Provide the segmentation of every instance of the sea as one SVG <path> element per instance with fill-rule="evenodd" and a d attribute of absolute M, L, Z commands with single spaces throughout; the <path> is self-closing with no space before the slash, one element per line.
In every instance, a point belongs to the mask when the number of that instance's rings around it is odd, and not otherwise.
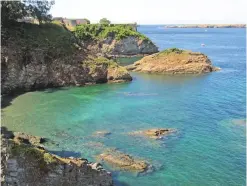
<path fill-rule="evenodd" d="M 175 47 L 204 53 L 209 57 L 214 66 L 221 67 L 220 71 L 199 75 L 167 75 L 149 74 L 132 72 L 133 81 L 128 83 L 110 84 L 104 84 L 82 87 L 67 87 L 30 92 L 18 96 L 12 99 L 10 103 L 2 108 L 2 126 L 7 126 L 9 130 L 25 132 L 34 135 L 42 136 L 50 140 L 44 146 L 51 152 L 64 157 L 83 157 L 93 162 L 98 161 L 97 155 L 108 149 L 115 149 L 139 159 L 145 160 L 151 165 L 151 169 L 144 173 L 139 173 L 122 171 L 106 163 L 102 163 L 104 168 L 112 172 L 115 185 L 120 186 L 244 186 L 246 182 L 246 128 L 245 124 L 246 118 L 246 29 L 240 28 L 165 28 L 161 25 L 142 25 L 138 27 L 138 31 L 146 35 L 162 50 Z M 128 135 L 129 132 L 151 129 L 152 128 L 174 128 L 176 132 L 159 140 L 149 139 Z M 137 58 L 118 59 L 122 65 L 130 64 L 139 59 Z M 104 137 L 93 135 L 97 131 L 108 131 L 112 133 Z"/>

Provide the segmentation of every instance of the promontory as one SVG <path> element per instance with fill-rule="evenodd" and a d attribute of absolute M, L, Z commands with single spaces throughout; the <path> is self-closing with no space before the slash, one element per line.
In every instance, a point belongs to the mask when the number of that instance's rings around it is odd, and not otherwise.
<path fill-rule="evenodd" d="M 2 94 L 7 94 L 15 92 L 22 92 L 51 87 L 72 86 L 82 86 L 88 84 L 131 81 L 132 78 L 125 67 L 118 65 L 116 61 L 110 59 L 113 56 L 120 56 L 129 55 L 127 56 L 152 54 L 158 52 L 157 48 L 147 37 L 133 29 L 127 25 L 111 25 L 89 24 L 76 26 L 75 30 L 71 31 L 61 22 L 56 22 L 41 24 L 40 25 L 21 22 L 14 22 L 11 24 L 2 25 L 1 72 Z"/>

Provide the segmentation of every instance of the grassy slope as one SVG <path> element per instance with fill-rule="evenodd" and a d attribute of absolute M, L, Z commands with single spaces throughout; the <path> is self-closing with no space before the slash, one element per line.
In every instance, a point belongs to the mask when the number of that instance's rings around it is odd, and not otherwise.
<path fill-rule="evenodd" d="M 43 52 L 47 54 L 47 56 L 53 58 L 57 58 L 69 55 L 73 53 L 76 49 L 77 41 L 73 34 L 65 29 L 62 25 L 52 24 L 44 24 L 40 25 L 25 23 L 16 23 L 7 28 L 2 28 L 2 39 L 3 45 L 8 44 L 8 42 L 15 42 L 16 46 L 22 49 L 23 51 L 36 49 L 43 50 Z"/>

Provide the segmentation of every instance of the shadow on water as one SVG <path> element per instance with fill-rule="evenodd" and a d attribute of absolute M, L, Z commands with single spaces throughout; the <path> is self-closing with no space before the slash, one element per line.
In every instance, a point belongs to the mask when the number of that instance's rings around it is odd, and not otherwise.
<path fill-rule="evenodd" d="M 116 179 L 114 179 L 114 185 L 119 186 L 131 186 L 127 183 L 122 181 L 120 181 Z"/>
<path fill-rule="evenodd" d="M 2 109 L 11 105 L 13 100 L 20 95 L 22 94 L 12 94 L 10 95 L 2 95 L 1 98 L 1 109 Z"/>
<path fill-rule="evenodd" d="M 70 88 L 68 87 L 57 87 L 55 88 L 49 88 L 41 90 L 37 90 L 40 92 L 48 93 L 52 93 L 63 90 L 67 90 Z"/>
<path fill-rule="evenodd" d="M 38 91 L 36 92 L 52 93 L 63 90 L 67 90 L 70 88 L 68 87 L 58 87 L 54 88 L 42 88 L 35 90 L 25 91 L 21 90 L 17 90 L 10 93 L 9 94 L 1 95 L 1 109 L 5 108 L 11 105 L 12 105 L 12 101 L 19 96 L 21 96 L 21 95 L 29 92 L 33 92 Z"/>
<path fill-rule="evenodd" d="M 177 74 L 173 75 L 165 74 L 145 73 L 139 72 L 131 72 L 132 77 L 134 77 L 133 80 L 141 79 L 146 81 L 144 82 L 148 82 L 150 81 L 158 83 L 165 82 L 171 84 L 179 84 L 191 81 L 199 81 L 208 77 L 212 74 L 211 73 L 207 74 Z"/>
<path fill-rule="evenodd" d="M 61 157 L 65 157 L 63 158 L 67 157 L 71 157 L 80 158 L 81 157 L 81 153 L 80 152 L 68 151 L 63 150 L 61 151 L 48 151 L 51 153 L 57 155 Z"/>
<path fill-rule="evenodd" d="M 117 62 L 122 66 L 126 66 L 132 64 L 137 61 L 143 58 L 143 56 L 135 56 L 133 57 L 124 57 L 116 58 L 115 61 Z"/>

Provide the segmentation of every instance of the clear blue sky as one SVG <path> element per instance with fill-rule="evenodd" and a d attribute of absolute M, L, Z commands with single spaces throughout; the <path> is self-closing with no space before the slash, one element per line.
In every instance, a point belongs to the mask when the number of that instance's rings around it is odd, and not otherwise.
<path fill-rule="evenodd" d="M 55 17 L 80 18 L 88 18 L 93 23 L 97 23 L 103 16 L 115 23 L 137 22 L 139 24 L 171 24 L 216 23 L 246 23 L 247 13 L 247 0 L 56 0 L 54 6 L 51 10 L 52 15 Z"/>

